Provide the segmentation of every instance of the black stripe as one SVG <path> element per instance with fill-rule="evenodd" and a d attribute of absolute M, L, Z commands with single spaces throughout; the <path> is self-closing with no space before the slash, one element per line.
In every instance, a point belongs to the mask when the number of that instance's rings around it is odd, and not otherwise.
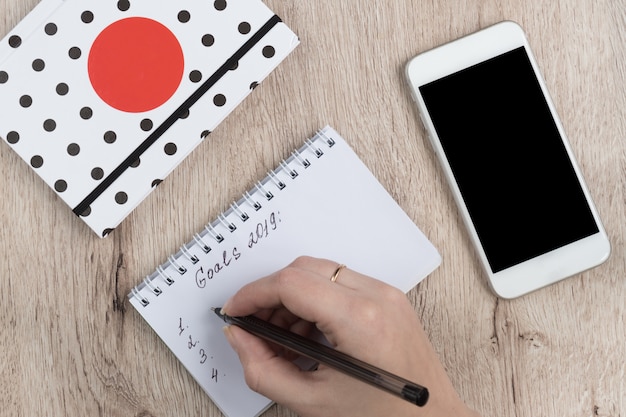
<path fill-rule="evenodd" d="M 241 58 L 251 49 L 276 25 L 282 20 L 275 14 L 241 47 L 187 99 L 159 126 L 116 168 L 88 195 L 72 210 L 77 216 L 83 212 L 133 164 L 152 145 L 213 86 L 232 68 L 236 65 Z"/>

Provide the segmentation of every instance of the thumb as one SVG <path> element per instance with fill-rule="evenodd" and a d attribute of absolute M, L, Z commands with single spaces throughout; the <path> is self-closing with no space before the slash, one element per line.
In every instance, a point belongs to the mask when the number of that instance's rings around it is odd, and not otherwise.
<path fill-rule="evenodd" d="M 224 332 L 228 341 L 238 355 L 243 367 L 246 384 L 253 390 L 279 403 L 287 406 L 295 399 L 303 399 L 311 390 L 312 379 L 309 372 L 305 372 L 292 362 L 280 356 L 263 340 L 234 325 L 224 327 Z"/>

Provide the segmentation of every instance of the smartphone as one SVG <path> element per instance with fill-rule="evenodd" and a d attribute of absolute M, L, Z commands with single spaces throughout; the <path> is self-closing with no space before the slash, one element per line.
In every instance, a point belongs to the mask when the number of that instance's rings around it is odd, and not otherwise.
<path fill-rule="evenodd" d="M 514 298 L 601 264 L 610 256 L 610 244 L 538 68 L 522 28 L 514 22 L 505 21 L 416 56 L 406 65 L 406 73 L 419 113 L 445 174 L 493 291 L 502 298 Z"/>

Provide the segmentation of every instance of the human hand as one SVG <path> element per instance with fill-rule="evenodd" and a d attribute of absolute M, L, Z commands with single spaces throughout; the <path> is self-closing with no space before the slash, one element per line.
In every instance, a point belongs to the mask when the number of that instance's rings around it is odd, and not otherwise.
<path fill-rule="evenodd" d="M 409 301 L 401 291 L 384 283 L 346 268 L 342 270 L 336 282 L 331 282 L 329 278 L 337 268 L 337 263 L 321 259 L 301 257 L 284 269 L 243 287 L 222 307 L 222 312 L 231 316 L 254 315 L 298 334 L 307 335 L 316 327 L 322 332 L 335 349 L 429 388 L 430 398 L 425 407 L 419 407 L 321 364 L 316 371 L 303 371 L 292 363 L 293 356 L 235 326 L 225 327 L 227 339 L 238 354 L 243 366 L 246 380 L 250 388 L 305 417 L 362 416 L 456 416 L 477 416 L 462 403 L 431 346 Z"/>

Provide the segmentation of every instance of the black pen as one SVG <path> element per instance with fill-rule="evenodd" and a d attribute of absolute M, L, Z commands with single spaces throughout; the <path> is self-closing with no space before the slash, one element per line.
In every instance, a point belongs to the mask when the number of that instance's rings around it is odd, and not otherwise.
<path fill-rule="evenodd" d="M 306 338 L 252 316 L 234 317 L 222 314 L 220 308 L 211 308 L 225 323 L 238 326 L 252 334 L 277 344 L 320 363 L 326 365 L 378 388 L 400 397 L 418 406 L 425 405 L 429 397 L 427 388 L 352 357 L 315 341 Z"/>

